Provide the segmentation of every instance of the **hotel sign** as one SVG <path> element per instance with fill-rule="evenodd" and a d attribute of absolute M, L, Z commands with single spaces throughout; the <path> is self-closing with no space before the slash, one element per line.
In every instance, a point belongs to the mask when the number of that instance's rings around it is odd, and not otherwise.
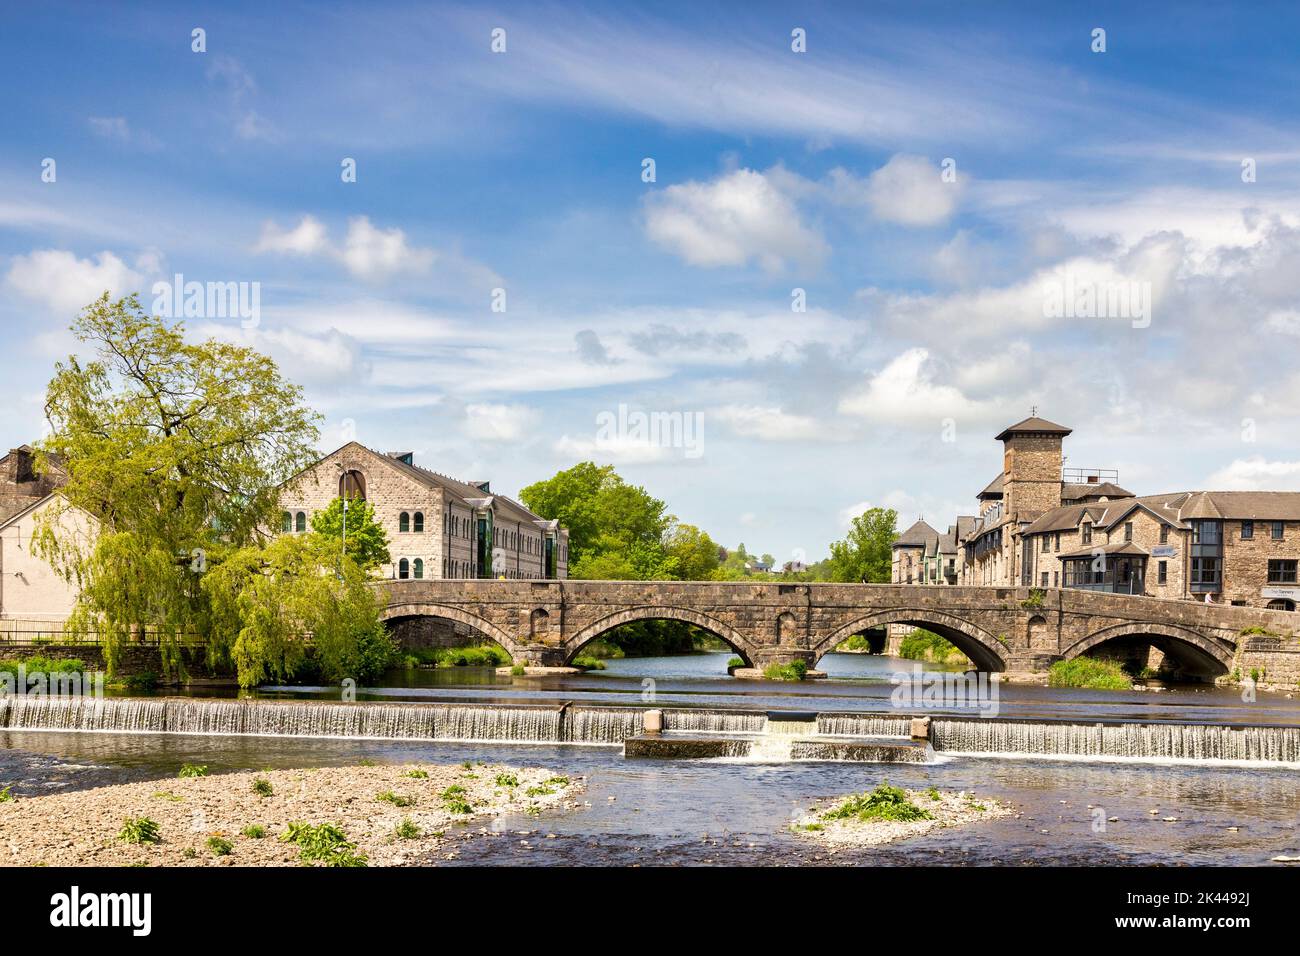
<path fill-rule="evenodd" d="M 1177 551 L 1176 547 L 1169 545 L 1153 546 L 1151 553 L 1153 557 L 1173 557 L 1177 555 Z"/>
<path fill-rule="evenodd" d="M 1300 587 L 1262 587 L 1260 593 L 1262 597 L 1272 599 L 1283 599 L 1300 601 Z"/>

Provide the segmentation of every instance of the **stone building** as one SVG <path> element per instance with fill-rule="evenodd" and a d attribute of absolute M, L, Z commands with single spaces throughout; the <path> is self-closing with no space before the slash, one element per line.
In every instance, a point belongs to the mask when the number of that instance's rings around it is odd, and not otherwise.
<path fill-rule="evenodd" d="M 569 532 L 555 521 L 543 519 L 509 497 L 491 492 L 489 481 L 459 481 L 415 465 L 412 452 L 380 453 L 353 441 L 325 457 L 282 487 L 282 532 L 301 533 L 311 529 L 311 515 L 342 495 L 367 501 L 387 533 L 392 562 L 379 570 L 383 576 L 397 579 L 460 578 L 555 579 L 567 578 Z"/>
<path fill-rule="evenodd" d="M 1118 484 L 1118 473 L 1105 469 L 1064 469 L 1063 440 L 1072 430 L 1035 416 L 1004 429 L 996 438 L 1003 442 L 1003 470 L 977 496 L 978 515 L 973 519 L 959 518 L 955 527 L 958 550 L 956 584 L 996 586 L 1064 587 L 1295 610 L 1300 600 L 1300 493 L 1186 491 L 1138 497 Z M 920 563 L 929 551 L 917 541 L 937 534 L 928 525 L 907 530 L 895 544 L 895 583 L 905 583 L 909 559 Z M 952 583 L 933 579 L 928 569 L 916 583 Z"/>

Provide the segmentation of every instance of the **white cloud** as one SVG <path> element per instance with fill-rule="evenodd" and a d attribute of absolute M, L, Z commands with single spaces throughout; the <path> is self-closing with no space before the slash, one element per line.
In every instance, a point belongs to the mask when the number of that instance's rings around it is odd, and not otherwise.
<path fill-rule="evenodd" d="M 327 227 L 313 216 L 304 215 L 295 228 L 284 229 L 272 220 L 264 223 L 259 238 L 253 247 L 253 252 L 328 258 L 343 265 L 350 274 L 365 281 L 377 282 L 401 275 L 427 275 L 432 271 L 442 285 L 457 288 L 472 287 L 486 298 L 487 290 L 503 282 L 492 270 L 454 251 L 443 251 L 412 245 L 401 228 L 377 228 L 366 216 L 351 217 L 342 245 L 331 242 Z"/>
<path fill-rule="evenodd" d="M 832 437 L 833 430 L 824 426 L 814 418 L 787 413 L 778 407 L 730 404 L 716 409 L 709 415 L 720 420 L 739 436 L 756 438 L 766 441 L 792 441 L 812 439 L 824 439 Z"/>
<path fill-rule="evenodd" d="M 943 182 L 939 168 L 923 157 L 897 153 L 882 167 L 872 172 L 861 189 L 863 198 L 877 219 L 909 226 L 932 226 L 946 221 L 953 213 L 959 197 L 961 178 L 953 182 Z M 837 191 L 846 200 L 851 201 L 860 185 L 838 169 L 831 179 Z"/>
<path fill-rule="evenodd" d="M 527 438 L 535 429 L 540 417 L 536 410 L 524 405 L 510 404 L 475 403 L 465 407 L 465 431 L 474 440 L 492 442 L 518 442 Z"/>
<path fill-rule="evenodd" d="M 598 463 L 629 464 L 641 464 L 661 461 L 667 458 L 670 450 L 664 445 L 652 443 L 649 439 L 642 439 L 620 436 L 599 440 L 583 437 L 572 437 L 566 434 L 554 443 L 554 451 L 562 458 L 576 460 L 592 460 Z"/>
<path fill-rule="evenodd" d="M 954 418 L 960 423 L 998 419 L 1001 413 L 993 403 L 971 400 L 955 387 L 936 381 L 937 370 L 933 366 L 929 350 L 923 348 L 912 348 L 894 358 L 863 387 L 848 394 L 839 402 L 839 411 L 881 424 L 937 424 L 945 418 Z"/>
<path fill-rule="evenodd" d="M 703 267 L 742 266 L 754 259 L 767 272 L 781 272 L 791 263 L 813 268 L 829 251 L 822 236 L 801 222 L 795 203 L 763 174 L 749 169 L 739 169 L 707 182 L 692 181 L 670 187 L 646 199 L 646 232 L 650 239 L 694 265 Z"/>
<path fill-rule="evenodd" d="M 1270 461 L 1261 456 L 1253 456 L 1245 459 L 1236 459 L 1210 476 L 1208 483 L 1210 490 L 1300 490 L 1300 461 Z"/>
<path fill-rule="evenodd" d="M 110 251 L 102 251 L 91 258 L 79 259 L 71 251 L 47 249 L 14 258 L 6 277 L 7 284 L 22 296 L 71 321 L 80 310 L 107 291 L 115 298 L 140 289 L 144 278 Z"/>

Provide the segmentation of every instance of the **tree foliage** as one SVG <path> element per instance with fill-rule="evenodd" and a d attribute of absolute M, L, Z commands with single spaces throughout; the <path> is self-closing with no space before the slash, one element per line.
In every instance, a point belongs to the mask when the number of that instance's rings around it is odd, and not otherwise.
<path fill-rule="evenodd" d="M 889 582 L 891 575 L 892 545 L 897 536 L 897 512 L 893 509 L 871 508 L 854 518 L 846 539 L 832 543 L 829 561 L 829 576 L 831 581 L 880 583 Z"/>
<path fill-rule="evenodd" d="M 98 633 L 111 672 L 125 643 L 146 633 L 159 642 L 165 670 L 177 664 L 181 639 L 206 639 L 211 663 L 233 655 L 242 682 L 289 675 L 301 661 L 303 633 L 312 632 L 324 669 L 342 674 L 360 648 L 374 642 L 378 615 L 351 583 L 363 572 L 350 560 L 324 563 L 329 541 L 322 536 L 275 540 L 280 486 L 316 459 L 317 415 L 302 404 L 301 389 L 283 379 L 273 360 L 247 347 L 219 341 L 189 342 L 183 327 L 143 312 L 135 295 L 111 302 L 107 293 L 80 313 L 72 329 L 89 354 L 57 363 L 45 400 L 51 432 L 39 445 L 40 468 L 55 463 L 67 476 L 59 501 L 41 516 L 35 549 L 80 591 L 67 628 L 74 634 Z M 63 518 L 74 508 L 95 518 L 95 534 L 71 535 Z"/>
<path fill-rule="evenodd" d="M 370 571 L 391 561 L 386 532 L 375 516 L 373 504 L 360 498 L 348 501 L 346 517 L 346 554 L 363 570 Z M 332 542 L 338 551 L 342 551 L 345 527 L 343 505 L 343 499 L 339 497 L 333 500 L 328 507 L 312 515 L 311 524 L 313 531 Z"/>

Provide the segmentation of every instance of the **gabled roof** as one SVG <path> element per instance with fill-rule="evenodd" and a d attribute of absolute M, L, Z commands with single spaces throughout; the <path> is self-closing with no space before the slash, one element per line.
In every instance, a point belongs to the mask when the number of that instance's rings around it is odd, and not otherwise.
<path fill-rule="evenodd" d="M 1003 495 L 1003 487 L 1004 475 L 1000 473 L 977 495 L 977 499 L 981 500 L 993 498 L 1001 498 Z"/>
<path fill-rule="evenodd" d="M 1100 482 L 1098 483 L 1063 483 L 1061 495 L 1063 501 L 1078 501 L 1082 499 L 1104 497 L 1111 499 L 1134 497 L 1133 493 L 1112 482 Z"/>
<path fill-rule="evenodd" d="M 923 520 L 919 520 L 897 537 L 893 543 L 893 547 L 925 547 L 928 541 L 938 537 L 938 532 Z"/>
<path fill-rule="evenodd" d="M 1071 434 L 1072 429 L 1049 421 L 1039 417 L 1032 416 L 1006 428 L 995 437 L 1000 441 L 1017 434 L 1051 434 L 1065 436 Z"/>
<path fill-rule="evenodd" d="M 1059 554 L 1060 559 L 1090 557 L 1099 553 L 1109 555 L 1144 556 L 1149 557 L 1149 552 L 1130 542 L 1118 542 L 1110 544 L 1093 546 Z"/>

